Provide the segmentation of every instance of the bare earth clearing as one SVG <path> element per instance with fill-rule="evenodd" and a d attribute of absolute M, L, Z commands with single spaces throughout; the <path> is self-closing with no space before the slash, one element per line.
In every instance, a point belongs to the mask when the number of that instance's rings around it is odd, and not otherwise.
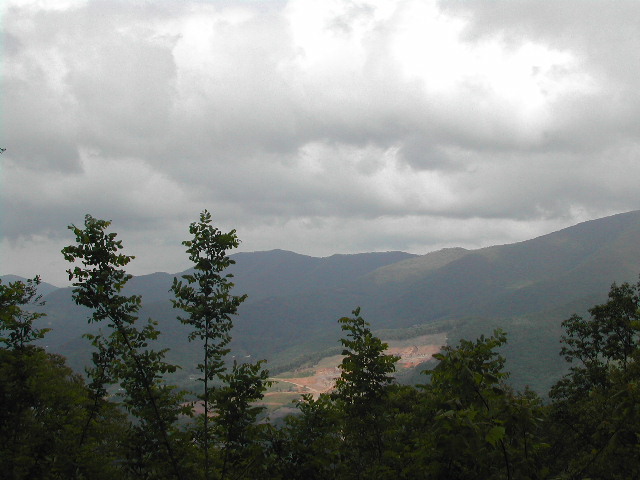
<path fill-rule="evenodd" d="M 266 393 L 262 404 L 271 408 L 289 404 L 293 401 L 299 399 L 302 394 L 312 394 L 315 398 L 321 393 L 329 392 L 334 386 L 335 381 L 340 375 L 339 365 L 342 360 L 341 354 L 329 357 L 323 358 L 318 364 L 292 372 L 288 372 L 270 379 L 275 382 L 270 391 Z M 447 339 L 445 332 L 440 334 L 426 335 L 405 340 L 398 340 L 384 341 L 389 345 L 387 353 L 399 356 L 398 370 L 412 368 L 430 360 L 434 354 L 439 352 L 442 346 L 446 345 Z"/>

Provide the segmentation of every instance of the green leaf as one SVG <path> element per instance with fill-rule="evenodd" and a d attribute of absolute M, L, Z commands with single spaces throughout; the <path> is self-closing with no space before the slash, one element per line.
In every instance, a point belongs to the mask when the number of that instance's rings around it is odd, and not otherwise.
<path fill-rule="evenodd" d="M 501 426 L 494 426 L 490 430 L 485 437 L 485 440 L 489 443 L 494 446 L 501 440 L 505 437 L 505 428 Z"/>

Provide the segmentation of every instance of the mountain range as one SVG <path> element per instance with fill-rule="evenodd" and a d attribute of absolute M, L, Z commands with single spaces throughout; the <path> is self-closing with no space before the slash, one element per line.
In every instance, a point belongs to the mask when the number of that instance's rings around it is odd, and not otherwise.
<path fill-rule="evenodd" d="M 490 333 L 499 327 L 507 331 L 509 343 L 503 350 L 514 387 L 529 385 L 542 393 L 565 372 L 567 367 L 559 356 L 562 321 L 574 313 L 585 314 L 588 308 L 605 299 L 612 282 L 636 281 L 640 272 L 640 210 L 587 222 L 523 242 L 472 250 L 449 248 L 420 256 L 399 252 L 382 252 L 317 258 L 280 250 L 233 254 L 234 294 L 249 294 L 234 323 L 232 350 L 238 355 L 265 358 L 273 371 L 287 369 L 336 350 L 341 333 L 337 320 L 359 306 L 364 317 L 383 339 L 408 338 L 431 332 L 446 332 L 449 343 Z M 135 277 L 128 283 L 125 293 L 143 295 L 141 318 L 150 317 L 158 321 L 163 345 L 171 348 L 171 360 L 186 366 L 197 361 L 197 346 L 186 342 L 187 329 L 176 320 L 177 312 L 171 308 L 169 288 L 173 279 L 183 274 L 158 273 Z M 87 341 L 80 336 L 97 327 L 87 324 L 88 311 L 73 304 L 70 289 L 45 285 L 41 291 L 46 302 L 44 323 L 52 329 L 45 342 L 49 349 L 66 355 L 74 367 L 80 368 L 88 359 Z M 18 278 L 3 276 L 3 282 Z M 192 372 L 186 367 L 184 376 Z"/>

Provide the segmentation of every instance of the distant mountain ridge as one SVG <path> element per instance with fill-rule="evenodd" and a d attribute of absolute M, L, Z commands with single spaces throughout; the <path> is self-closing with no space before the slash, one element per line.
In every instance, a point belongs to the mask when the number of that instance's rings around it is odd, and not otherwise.
<path fill-rule="evenodd" d="M 420 256 L 399 252 L 373 253 L 316 258 L 280 250 L 233 254 L 237 263 L 229 270 L 234 274 L 235 294 L 248 293 L 249 298 L 242 306 L 235 322 L 233 348 L 243 353 L 268 359 L 275 369 L 305 354 L 337 345 L 341 334 L 336 320 L 360 306 L 365 317 L 375 329 L 386 329 L 398 335 L 408 335 L 417 328 L 432 327 L 448 332 L 449 341 L 490 333 L 493 328 L 502 327 L 509 332 L 509 343 L 505 351 L 513 370 L 513 381 L 518 385 L 529 383 L 543 390 L 562 373 L 564 367 L 558 356 L 561 321 L 574 312 L 584 312 L 596 302 L 604 301 L 611 282 L 636 281 L 640 272 L 640 210 L 586 222 L 526 241 L 474 250 L 450 248 Z M 164 344 L 171 348 L 176 359 L 193 355 L 193 346 L 186 343 L 186 329 L 175 320 L 177 313 L 171 307 L 169 289 L 175 274 L 158 273 L 132 278 L 125 293 L 143 294 L 142 318 L 151 317 L 158 321 Z M 46 340 L 50 348 L 79 359 L 87 342 L 77 338 L 91 328 L 86 322 L 87 312 L 70 301 L 70 289 L 57 289 L 46 295 L 47 322 L 52 329 Z"/>
<path fill-rule="evenodd" d="M 261 251 L 263 252 L 237 253 L 231 256 L 237 263 L 229 268 L 228 272 L 234 274 L 235 294 L 248 294 L 247 304 L 277 295 L 295 295 L 318 288 L 323 289 L 349 282 L 382 266 L 402 260 L 415 257 L 417 255 L 401 252 L 380 252 L 344 255 L 335 255 L 328 257 L 312 257 L 282 250 Z M 58 288 L 44 283 L 39 286 L 48 292 L 41 291 L 47 303 L 43 309 L 48 315 L 42 320 L 51 330 L 46 338 L 46 343 L 50 349 L 73 355 L 78 348 L 84 348 L 86 342 L 77 340 L 83 333 L 96 330 L 96 326 L 86 324 L 89 311 L 74 304 L 71 298 L 72 287 Z M 132 277 L 123 290 L 124 295 L 142 295 L 143 308 L 139 318 L 151 317 L 159 321 L 163 332 L 184 333 L 184 328 L 176 320 L 177 311 L 172 308 L 170 302 L 172 295 L 169 291 L 174 278 L 189 272 L 170 274 L 162 272 Z M 0 278 L 18 280 L 26 280 L 21 277 L 7 275 Z M 181 350 L 187 350 L 188 346 L 183 345 Z"/>
<path fill-rule="evenodd" d="M 587 222 L 523 242 L 474 250 L 446 249 L 385 266 L 350 283 L 330 290 L 309 292 L 301 295 L 276 297 L 244 306 L 235 328 L 245 349 L 270 357 L 289 351 L 293 356 L 321 344 L 328 346 L 341 335 L 335 319 L 348 314 L 356 306 L 361 306 L 364 315 L 376 328 L 399 329 L 428 324 L 465 321 L 464 327 L 457 327 L 449 338 L 472 337 L 501 326 L 513 334 L 508 349 L 519 371 L 514 373 L 515 383 L 548 383 L 559 376 L 564 365 L 558 360 L 560 323 L 574 311 L 583 312 L 595 303 L 604 300 L 612 282 L 636 281 L 640 272 L 640 212 L 636 211 Z M 533 357 L 528 364 L 518 364 L 517 349 Z M 539 379 L 528 380 L 527 373 L 537 370 Z M 533 359 L 537 353 L 546 357 Z"/>
<path fill-rule="evenodd" d="M 601 293 L 605 294 L 613 281 L 635 281 L 640 273 L 640 212 L 633 212 L 584 223 L 524 242 L 478 250 L 441 270 L 440 275 L 450 274 L 453 268 L 461 269 L 463 262 L 466 275 L 472 277 L 474 286 L 482 285 L 486 287 L 482 292 L 489 294 L 479 304 L 474 302 L 474 307 L 477 314 L 509 315 L 533 312 L 558 307 L 565 303 L 567 298 L 576 298 Z"/>
<path fill-rule="evenodd" d="M 262 252 L 238 253 L 231 256 L 237 263 L 228 269 L 234 276 L 235 287 L 237 291 L 247 293 L 250 301 L 260 300 L 265 298 L 298 294 L 303 292 L 328 289 L 355 281 L 359 278 L 380 268 L 404 260 L 418 257 L 417 255 L 396 251 L 353 254 L 337 254 L 327 257 L 312 257 L 282 250 L 271 250 Z"/>
<path fill-rule="evenodd" d="M 41 282 L 38 287 L 38 293 L 43 296 L 45 296 L 54 291 L 60 288 L 47 282 Z M 0 276 L 3 283 L 9 283 L 13 282 L 18 281 L 26 282 L 28 279 L 17 275 L 9 274 Z"/>

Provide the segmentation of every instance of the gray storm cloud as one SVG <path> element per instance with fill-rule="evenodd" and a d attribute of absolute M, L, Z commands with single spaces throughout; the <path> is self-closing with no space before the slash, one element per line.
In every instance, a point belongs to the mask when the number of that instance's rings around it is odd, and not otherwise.
<path fill-rule="evenodd" d="M 180 242 L 188 224 L 203 207 L 212 210 L 223 227 L 237 228 L 247 250 L 286 248 L 309 254 L 401 249 L 422 253 L 445 246 L 473 247 L 519 240 L 591 218 L 638 208 L 639 195 L 632 179 L 639 177 L 640 97 L 635 84 L 640 72 L 640 6 L 633 2 L 469 2 L 381 1 L 177 2 L 90 1 L 82 2 L 14 0 L 2 5 L 1 142 L 8 149 L 2 156 L 2 273 L 30 274 L 63 270 L 56 248 L 70 240 L 64 227 L 87 213 L 114 219 L 114 228 L 126 235 L 140 260 L 138 272 L 179 269 L 183 263 Z"/>

